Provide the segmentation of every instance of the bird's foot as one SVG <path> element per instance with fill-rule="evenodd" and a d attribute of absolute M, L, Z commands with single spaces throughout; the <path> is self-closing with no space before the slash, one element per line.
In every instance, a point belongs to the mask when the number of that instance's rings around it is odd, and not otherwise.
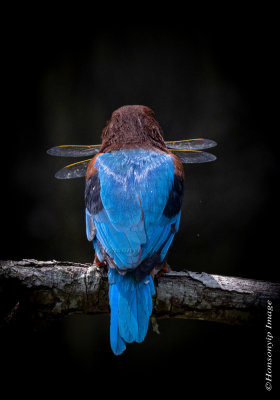
<path fill-rule="evenodd" d="M 167 273 L 171 272 L 171 268 L 167 263 L 167 261 L 159 272 L 159 273 L 163 274 L 161 273 Z"/>
<path fill-rule="evenodd" d="M 94 264 L 98 267 L 103 267 L 103 268 L 107 267 L 107 265 L 105 261 L 101 262 L 95 254 L 94 260 Z"/>
<path fill-rule="evenodd" d="M 151 275 L 151 276 L 154 281 L 154 277 L 156 276 L 160 276 L 166 273 L 167 273 L 171 272 L 171 267 L 166 263 L 168 262 L 165 262 L 160 270 L 159 270 L 155 268 L 152 270 Z"/>

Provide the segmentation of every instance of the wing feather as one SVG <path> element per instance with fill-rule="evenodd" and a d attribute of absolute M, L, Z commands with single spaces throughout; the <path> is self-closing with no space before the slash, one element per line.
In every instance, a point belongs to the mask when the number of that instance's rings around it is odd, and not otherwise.
<path fill-rule="evenodd" d="M 171 192 L 174 191 L 174 169 L 173 158 L 169 155 L 138 149 L 136 150 L 125 150 L 116 152 L 101 154 L 96 161 L 94 166 L 97 170 L 100 184 L 100 200 L 103 206 L 102 210 L 92 214 L 93 219 L 96 230 L 96 237 L 104 250 L 115 263 L 120 270 L 134 269 L 141 264 L 145 258 L 152 256 L 155 252 L 164 247 L 164 252 L 161 253 L 161 259 L 163 259 L 175 233 L 171 232 L 172 226 L 178 225 L 179 213 L 170 218 L 163 214 Z"/>

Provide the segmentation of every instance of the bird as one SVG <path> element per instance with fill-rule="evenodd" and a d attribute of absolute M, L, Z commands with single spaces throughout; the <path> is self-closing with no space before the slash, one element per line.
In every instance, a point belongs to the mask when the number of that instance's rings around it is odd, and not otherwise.
<path fill-rule="evenodd" d="M 194 139 L 164 142 L 162 129 L 151 108 L 143 105 L 126 105 L 114 110 L 102 131 L 101 145 L 61 145 L 48 150 L 49 155 L 69 156 L 95 155 L 91 159 L 68 165 L 56 174 L 57 179 L 66 179 L 85 176 L 85 223 L 87 239 L 94 244 L 94 264 L 108 269 L 110 317 L 110 345 L 114 354 L 119 355 L 124 352 L 128 344 L 133 342 L 142 343 L 146 337 L 153 308 L 153 297 L 155 293 L 155 285 L 154 281 L 156 274 L 171 271 L 167 261 L 167 254 L 180 225 L 182 203 L 184 194 L 184 170 L 183 163 L 190 162 L 194 163 L 213 161 L 216 157 L 212 154 L 199 150 L 215 146 L 217 142 L 207 139 Z"/>

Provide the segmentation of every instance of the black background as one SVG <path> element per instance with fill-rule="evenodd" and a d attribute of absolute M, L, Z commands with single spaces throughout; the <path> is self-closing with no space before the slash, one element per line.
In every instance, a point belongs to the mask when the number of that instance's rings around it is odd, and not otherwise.
<path fill-rule="evenodd" d="M 167 140 L 204 137 L 218 141 L 218 147 L 211 150 L 219 159 L 211 164 L 185 166 L 186 186 L 180 230 L 170 250 L 168 261 L 172 268 L 268 280 L 279 280 L 278 254 L 277 185 L 279 169 L 276 150 L 278 125 L 272 123 L 276 110 L 276 29 L 272 15 L 274 11 L 234 9 L 195 13 L 188 8 L 174 13 L 168 10 L 164 19 L 141 3 L 123 19 L 108 17 L 108 10 L 87 10 L 70 16 L 69 10 L 19 10 L 8 15 L 2 36 L 4 113 L 2 137 L 1 198 L 2 220 L 1 259 L 35 258 L 42 260 L 52 259 L 91 262 L 93 258 L 92 246 L 85 238 L 83 180 L 61 181 L 54 180 L 54 173 L 72 159 L 56 159 L 45 154 L 48 148 L 61 144 L 95 144 L 100 142 L 101 131 L 114 109 L 127 104 L 143 104 L 153 108 Z M 88 391 L 94 394 L 96 385 L 123 394 L 128 392 L 127 380 L 131 382 L 135 392 L 149 395 L 168 391 L 175 396 L 181 391 L 185 397 L 203 391 L 213 394 L 226 390 L 247 393 L 265 392 L 265 325 L 251 328 L 225 326 L 199 321 L 159 321 L 160 336 L 150 331 L 144 343 L 130 345 L 123 357 L 112 356 L 109 344 L 109 316 L 70 316 L 38 333 L 21 323 L 7 335 L 3 361 L 7 375 L 19 381 L 23 391 L 47 384 L 51 394 L 54 383 L 58 381 L 61 392 Z M 275 370 L 279 357 L 275 348 Z"/>

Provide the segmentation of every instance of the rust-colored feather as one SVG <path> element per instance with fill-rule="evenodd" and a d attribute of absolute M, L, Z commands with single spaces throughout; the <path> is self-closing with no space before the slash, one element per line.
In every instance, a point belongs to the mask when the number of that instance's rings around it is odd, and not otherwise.
<path fill-rule="evenodd" d="M 141 148 L 158 150 L 167 153 L 168 151 L 163 138 L 163 133 L 159 124 L 156 120 L 153 110 L 148 107 L 140 105 L 130 105 L 121 107 L 113 112 L 111 117 L 104 129 L 102 133 L 102 145 L 100 151 L 104 153 L 107 152 L 117 150 L 133 148 Z"/>

